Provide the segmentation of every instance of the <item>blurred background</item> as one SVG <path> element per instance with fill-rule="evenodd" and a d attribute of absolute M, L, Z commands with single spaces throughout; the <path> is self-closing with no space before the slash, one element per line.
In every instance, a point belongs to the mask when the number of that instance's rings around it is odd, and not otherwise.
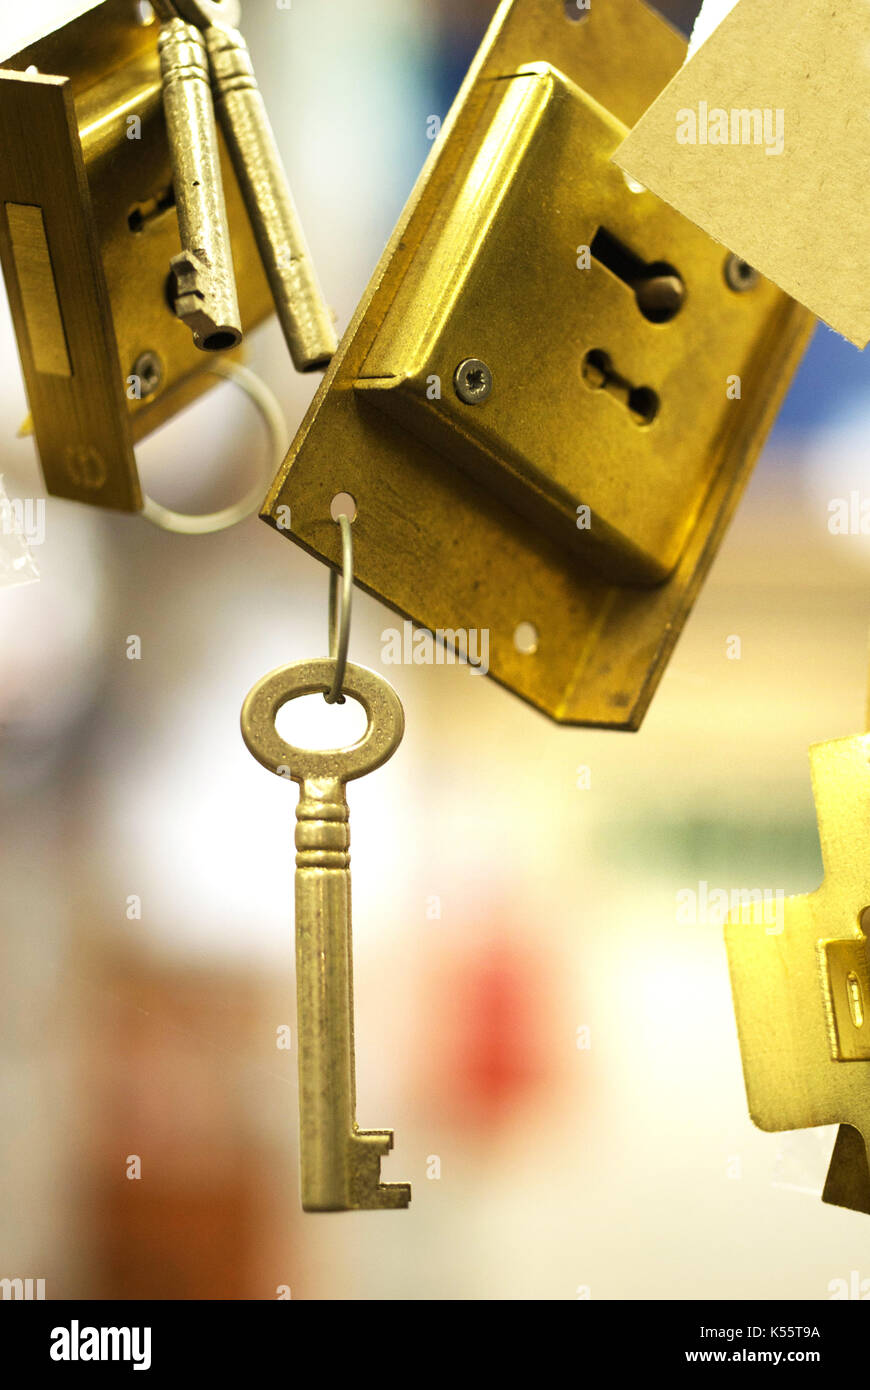
<path fill-rule="evenodd" d="M 45 1278 L 48 1298 L 376 1299 L 827 1298 L 832 1280 L 870 1276 L 867 1218 L 819 1202 L 834 1131 L 763 1135 L 748 1120 L 720 925 L 679 923 L 676 894 L 701 884 L 812 890 L 821 874 L 806 747 L 862 729 L 869 615 L 870 537 L 829 533 L 829 500 L 870 494 L 870 383 L 860 354 L 821 326 L 639 735 L 562 729 L 462 667 L 389 667 L 407 713 L 406 741 L 389 766 L 352 787 L 359 1122 L 397 1131 L 383 1178 L 413 1182 L 408 1212 L 304 1216 L 298 1202 L 295 1015 L 291 920 L 295 793 L 250 758 L 238 734 L 239 706 L 252 683 L 273 666 L 325 652 L 327 571 L 255 519 L 221 536 L 188 539 L 159 533 L 140 520 L 47 499 L 37 583 L 0 591 L 0 1277 Z M 245 28 L 323 282 L 344 329 L 428 151 L 429 116 L 444 115 L 496 5 L 490 0 L 246 1 Z M 261 469 L 266 434 L 251 404 L 226 383 L 139 449 L 143 480 L 159 501 L 194 511 L 225 504 Z M 5 297 L 0 291 L 0 465 L 10 497 L 44 497 L 33 442 L 15 436 L 27 409 Z M 250 362 L 277 394 L 295 431 L 317 382 L 294 375 L 274 321 L 252 337 Z M 0 20 L 3 54 L 70 16 L 76 5 L 38 0 Z M 378 669 L 388 609 L 356 594 L 351 658 Z M 659 7 L 687 30 L 698 3 Z"/>

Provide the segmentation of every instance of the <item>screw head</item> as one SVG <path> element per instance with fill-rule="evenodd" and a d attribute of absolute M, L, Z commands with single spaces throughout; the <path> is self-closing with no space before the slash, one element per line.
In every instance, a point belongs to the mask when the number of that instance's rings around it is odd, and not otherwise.
<path fill-rule="evenodd" d="M 761 277 L 759 272 L 736 254 L 731 254 L 726 261 L 724 271 L 726 282 L 733 291 L 740 293 L 754 289 L 760 281 Z"/>
<path fill-rule="evenodd" d="M 148 399 L 157 392 L 163 380 L 163 367 L 161 359 L 155 351 L 147 350 L 138 357 L 132 368 L 132 375 L 140 379 L 141 399 Z"/>
<path fill-rule="evenodd" d="M 470 358 L 459 363 L 454 375 L 454 387 L 457 395 L 464 402 L 471 405 L 481 404 L 489 397 L 493 388 L 493 375 L 487 364 L 480 359 Z"/>

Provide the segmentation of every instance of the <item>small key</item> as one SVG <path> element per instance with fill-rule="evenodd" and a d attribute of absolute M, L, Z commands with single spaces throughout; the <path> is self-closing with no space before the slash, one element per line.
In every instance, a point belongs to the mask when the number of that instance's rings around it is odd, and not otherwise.
<path fill-rule="evenodd" d="M 323 296 L 245 40 L 236 27 L 239 7 L 219 9 L 213 0 L 173 0 L 180 13 L 202 29 L 209 54 L 215 107 L 249 216 L 282 329 L 296 370 L 303 372 L 325 368 L 336 350 L 337 342 L 332 316 Z"/>
<path fill-rule="evenodd" d="M 163 82 L 163 99 L 171 156 L 182 252 L 171 260 L 175 314 L 193 331 L 195 346 L 205 351 L 226 351 L 241 342 L 242 332 L 223 187 L 208 58 L 204 40 L 198 28 L 176 17 L 168 20 L 161 28 L 158 42 Z M 172 12 L 164 0 L 164 13 Z"/>
<path fill-rule="evenodd" d="M 345 794 L 346 783 L 377 768 L 393 755 L 404 733 L 404 715 L 398 695 L 382 677 L 365 668 L 348 663 L 342 689 L 362 704 L 368 717 L 367 731 L 358 743 L 339 750 L 309 751 L 288 744 L 275 730 L 276 714 L 287 701 L 305 694 L 329 691 L 334 675 L 334 661 L 322 659 L 281 667 L 263 678 L 246 697 L 241 716 L 242 735 L 249 750 L 265 768 L 298 781 L 302 790 L 297 808 L 295 893 L 302 1207 L 309 1212 L 407 1207 L 411 1197 L 410 1184 L 381 1184 L 380 1162 L 393 1146 L 392 1130 L 359 1130 L 356 1119 L 348 805 Z"/>

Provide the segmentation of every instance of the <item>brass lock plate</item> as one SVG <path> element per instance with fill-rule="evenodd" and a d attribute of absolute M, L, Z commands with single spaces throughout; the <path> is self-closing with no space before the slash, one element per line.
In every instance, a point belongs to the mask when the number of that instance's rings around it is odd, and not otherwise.
<path fill-rule="evenodd" d="M 163 108 L 156 24 L 142 24 L 137 0 L 105 0 L 0 64 L 0 253 L 46 486 L 51 494 L 112 508 L 138 512 L 142 504 L 133 445 L 216 382 L 209 372 L 215 357 L 195 349 L 189 329 L 174 315 L 167 294 L 169 263 L 180 247 Z M 243 328 L 251 329 L 274 309 L 239 187 L 221 135 L 222 170 Z M 140 397 L 128 394 L 127 379 L 135 373 L 144 377 Z"/>
<path fill-rule="evenodd" d="M 600 0 L 575 23 L 562 0 L 505 0 L 498 12 L 364 298 L 264 506 L 263 518 L 333 565 L 341 558 L 330 507 L 335 494 L 349 493 L 355 500 L 355 571 L 361 585 L 429 630 L 489 630 L 491 676 L 560 722 L 637 729 L 811 331 L 814 319 L 767 281 L 737 275 L 726 251 L 648 191 L 633 192 L 610 155 L 684 59 L 684 41 L 639 0 Z M 523 624 L 536 640 L 517 643 Z"/>
<path fill-rule="evenodd" d="M 870 734 L 816 744 L 809 750 L 825 878 L 815 892 L 780 899 L 775 914 L 758 904 L 730 916 L 725 935 L 749 1110 L 754 1123 L 764 1131 L 782 1131 L 840 1123 L 840 1128 L 822 1199 L 870 1214 L 870 960 L 865 926 L 870 905 L 870 875 L 865 854 L 870 828 Z"/>

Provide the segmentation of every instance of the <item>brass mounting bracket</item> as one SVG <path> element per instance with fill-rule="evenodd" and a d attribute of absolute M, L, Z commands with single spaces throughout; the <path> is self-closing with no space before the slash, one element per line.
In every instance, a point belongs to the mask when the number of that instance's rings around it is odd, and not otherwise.
<path fill-rule="evenodd" d="M 749 1109 L 756 1126 L 767 1131 L 782 1131 L 840 1123 L 823 1195 L 824 1201 L 870 1214 L 870 960 L 865 929 L 870 893 L 866 848 L 870 834 L 870 734 L 815 744 L 809 751 L 825 877 L 815 892 L 784 898 L 774 925 L 757 904 L 728 918 L 725 935 Z"/>
<path fill-rule="evenodd" d="M 180 246 L 163 109 L 156 23 L 144 24 L 136 0 L 105 0 L 2 63 L 0 71 L 0 252 L 39 452 L 50 494 L 133 513 L 143 507 L 133 445 L 215 383 L 209 372 L 216 356 L 196 350 L 189 331 L 174 315 L 167 297 L 168 265 Z M 221 137 L 222 170 L 243 327 L 250 330 L 274 309 L 236 177 Z M 140 387 L 127 388 L 131 375 L 141 378 Z"/>
<path fill-rule="evenodd" d="M 600 0 L 571 19 L 563 0 L 503 0 L 392 238 L 264 506 L 263 519 L 333 566 L 339 562 L 338 532 L 329 512 L 335 494 L 350 493 L 356 502 L 355 563 L 360 585 L 428 630 L 490 630 L 490 675 L 560 722 L 637 729 L 813 327 L 812 317 L 648 191 L 632 191 L 610 156 L 684 59 L 685 42 L 639 0 Z M 535 629 L 534 651 L 521 650 L 516 638 L 523 623 Z"/>

